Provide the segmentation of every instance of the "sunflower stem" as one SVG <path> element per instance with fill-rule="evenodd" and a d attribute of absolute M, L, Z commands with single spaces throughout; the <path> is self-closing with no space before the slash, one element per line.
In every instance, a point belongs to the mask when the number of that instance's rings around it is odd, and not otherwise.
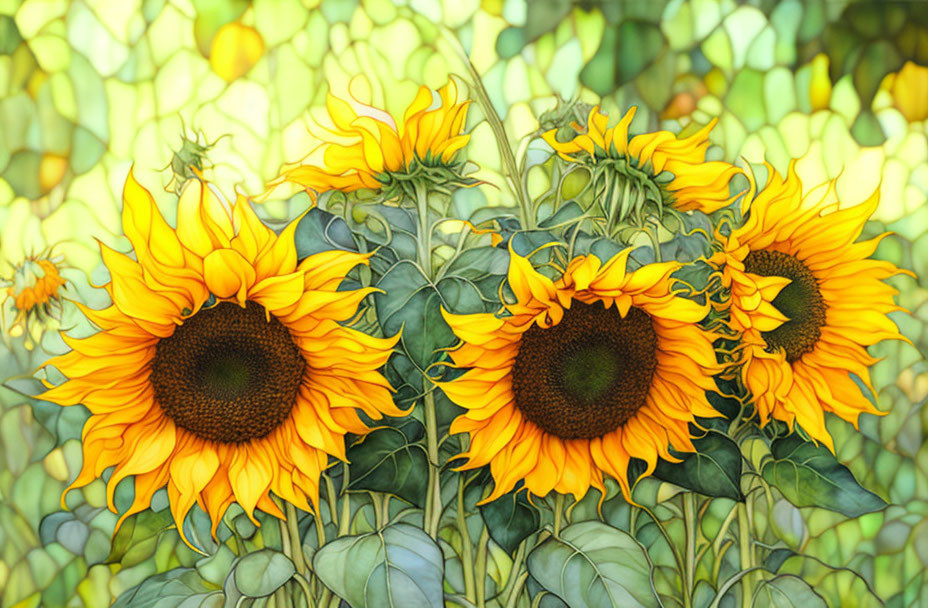
<path fill-rule="evenodd" d="M 485 598 L 487 563 L 487 553 L 489 537 L 487 526 L 484 523 L 478 543 L 476 558 L 476 601 L 478 608 L 485 608 Z"/>
<path fill-rule="evenodd" d="M 460 52 L 462 61 L 468 69 L 473 82 L 472 88 L 476 95 L 477 101 L 483 111 L 489 125 L 494 134 L 503 163 L 503 171 L 510 188 L 518 199 L 522 226 L 526 231 L 535 229 L 535 215 L 514 155 L 502 121 L 495 109 L 483 84 L 482 79 L 473 64 L 462 50 Z"/>
<path fill-rule="evenodd" d="M 643 225 L 643 229 L 651 241 L 654 254 L 655 262 L 662 262 L 659 235 L 658 233 L 659 229 L 656 225 L 652 225 L 646 218 Z"/>
<path fill-rule="evenodd" d="M 457 502 L 457 525 L 462 538 L 462 552 L 461 559 L 463 571 L 465 587 L 465 597 L 471 602 L 476 601 L 475 586 L 476 588 L 475 578 L 473 568 L 473 551 L 470 536 L 468 531 L 464 509 L 464 474 L 459 475 Z"/>
<path fill-rule="evenodd" d="M 554 510 L 554 515 L 553 534 L 555 538 L 559 538 L 563 513 L 564 499 L 564 495 L 558 492 L 555 497 Z"/>
<path fill-rule="evenodd" d="M 302 576 L 306 576 L 306 566 L 302 548 L 302 544 L 299 533 L 297 515 L 295 507 L 289 501 L 284 501 L 286 512 L 286 525 L 289 532 L 292 556 L 297 572 Z"/>
<path fill-rule="evenodd" d="M 417 180 L 414 184 L 416 196 L 416 204 L 418 215 L 418 234 L 417 242 L 419 263 L 424 274 L 430 282 L 433 278 L 432 274 L 431 253 L 431 228 L 428 221 L 428 193 L 426 188 Z"/>
<path fill-rule="evenodd" d="M 351 509 L 350 502 L 350 493 L 348 492 L 349 476 L 349 467 L 348 463 L 343 463 L 343 479 L 341 493 L 341 503 L 342 511 L 338 527 L 338 537 L 343 536 L 349 533 Z"/>
<path fill-rule="evenodd" d="M 692 604 L 692 597 L 695 584 L 695 572 L 696 562 L 695 558 L 696 530 L 697 523 L 696 518 L 695 494 L 691 492 L 685 492 L 682 497 L 683 502 L 685 533 L 685 570 L 683 579 L 684 589 L 684 608 L 691 608 Z"/>
<path fill-rule="evenodd" d="M 315 600 L 308 582 L 303 575 L 297 574 L 293 578 L 302 590 L 305 598 L 306 604 L 309 608 L 315 608 Z"/>
<path fill-rule="evenodd" d="M 327 501 L 329 506 L 332 523 L 338 528 L 339 521 L 337 505 L 337 499 L 333 483 L 329 475 L 324 475 L 327 494 Z"/>
<path fill-rule="evenodd" d="M 438 431 L 433 390 L 427 390 L 424 396 L 425 421 L 429 468 L 428 482 L 425 513 L 423 525 L 425 530 L 435 541 L 438 537 L 438 530 L 442 505 L 440 493 L 440 475 L 438 441 Z"/>
<path fill-rule="evenodd" d="M 752 543 L 747 507 L 745 502 L 738 502 L 736 507 L 738 512 L 740 565 L 742 572 L 749 570 L 753 564 L 751 543 Z M 742 588 L 742 608 L 751 608 L 753 596 L 753 578 L 750 572 L 743 575 L 741 580 Z"/>

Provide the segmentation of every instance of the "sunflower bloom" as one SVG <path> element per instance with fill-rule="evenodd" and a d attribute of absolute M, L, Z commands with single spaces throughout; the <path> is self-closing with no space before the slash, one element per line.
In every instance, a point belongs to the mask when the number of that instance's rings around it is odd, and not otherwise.
<path fill-rule="evenodd" d="M 55 260 L 44 256 L 30 256 L 14 268 L 11 278 L 2 282 L 7 285 L 4 302 L 11 300 L 15 315 L 10 327 L 10 334 L 17 337 L 28 333 L 26 347 L 31 348 L 34 338 L 35 329 L 41 330 L 41 326 L 50 318 L 54 318 L 60 310 L 61 302 L 61 289 L 67 282 L 61 275 Z"/>
<path fill-rule="evenodd" d="M 455 367 L 472 368 L 457 379 L 438 384 L 450 399 L 468 411 L 453 421 L 450 432 L 470 434 L 467 469 L 489 464 L 496 486 L 486 501 L 495 500 L 523 480 L 530 495 L 544 496 L 553 490 L 580 498 L 592 487 L 604 491 L 603 474 L 617 479 L 626 497 L 631 493 L 627 470 L 631 457 L 647 462 L 646 475 L 654 471 L 658 457 L 677 462 L 668 449 L 694 451 L 688 426 L 695 416 L 719 416 L 706 400 L 705 392 L 714 388 L 712 374 L 717 368 L 711 335 L 696 324 L 706 316 L 708 307 L 672 294 L 670 275 L 681 266 L 676 262 L 651 264 L 632 272 L 626 271 L 627 249 L 603 265 L 594 255 L 575 257 L 557 283 L 537 272 L 526 259 L 512 252 L 508 280 L 518 302 L 504 306 L 509 317 L 490 314 L 444 315 L 462 343 L 452 354 Z"/>
<path fill-rule="evenodd" d="M 320 193 L 331 190 L 350 192 L 361 189 L 382 189 L 393 183 L 398 176 L 402 178 L 420 174 L 431 174 L 455 168 L 455 155 L 468 143 L 470 135 L 462 133 L 470 101 L 457 102 L 457 90 L 453 80 L 437 91 L 439 103 L 436 108 L 432 91 L 423 85 L 405 113 L 400 128 L 392 116 L 382 110 L 356 102 L 351 103 L 329 94 L 327 98 L 327 110 L 333 124 L 331 128 L 315 125 L 309 129 L 322 143 L 308 157 L 295 166 L 286 167 L 282 174 L 269 184 L 272 188 L 286 181 L 302 185 L 314 199 Z"/>
<path fill-rule="evenodd" d="M 629 180 L 647 179 L 650 190 L 659 184 L 662 199 L 671 207 L 679 211 L 698 210 L 709 214 L 728 205 L 734 200 L 729 191 L 729 181 L 742 170 L 728 163 L 719 161 L 706 161 L 706 152 L 709 145 L 708 135 L 716 123 L 717 118 L 692 135 L 682 139 L 667 131 L 642 134 L 629 138 L 628 130 L 636 111 L 635 107 L 630 108 L 615 126 L 608 128 L 608 117 L 596 106 L 590 111 L 586 127 L 574 124 L 574 129 L 582 132 L 564 143 L 557 139 L 557 129 L 548 130 L 542 137 L 564 160 L 595 166 L 611 164 Z M 665 172 L 673 177 L 669 180 L 657 180 Z"/>
<path fill-rule="evenodd" d="M 176 231 L 161 216 L 151 196 L 130 174 L 124 190 L 123 228 L 134 249 L 136 261 L 101 244 L 103 260 L 112 278 L 106 286 L 114 304 L 102 310 L 81 309 L 101 330 L 84 339 L 63 336 L 72 351 L 48 362 L 69 378 L 40 397 L 61 405 L 84 404 L 92 413 L 83 430 L 83 468 L 68 489 L 84 486 L 109 467 L 114 467 L 107 489 L 108 506 L 115 512 L 114 491 L 121 480 L 134 476 L 135 499 L 119 521 L 148 507 L 155 491 L 166 485 L 173 517 L 182 536 L 183 519 L 196 502 L 210 515 L 214 532 L 228 505 L 237 501 L 253 521 L 255 508 L 283 518 L 270 493 L 306 510 L 317 505 L 319 476 L 331 456 L 345 459 L 344 434 L 368 432 L 356 409 L 373 418 L 404 414 L 393 405 L 390 386 L 378 370 L 386 361 L 396 340 L 374 338 L 339 324 L 351 318 L 370 289 L 338 290 L 348 270 L 367 261 L 368 256 L 337 251 L 315 254 L 298 263 L 293 235 L 297 222 L 291 223 L 279 237 L 262 224 L 243 197 L 229 205 L 199 180 L 191 180 L 179 199 Z"/>
<path fill-rule="evenodd" d="M 787 422 L 791 429 L 797 422 L 811 437 L 833 449 L 832 439 L 826 429 L 824 412 L 832 412 L 857 426 L 860 413 L 880 414 L 850 377 L 854 374 L 872 391 L 868 369 L 875 361 L 865 348 L 884 339 L 904 339 L 886 314 L 900 309 L 892 300 L 897 292 L 882 280 L 904 271 L 887 262 L 868 259 L 886 233 L 869 241 L 855 242 L 878 203 L 878 191 L 861 205 L 839 210 L 831 183 L 821 200 L 813 201 L 802 193 L 802 186 L 792 164 L 785 180 L 769 166 L 770 182 L 749 205 L 749 217 L 723 242 L 724 250 L 712 258 L 717 265 L 723 265 L 723 284 L 731 289 L 730 310 L 732 327 L 742 333 L 742 380 L 753 396 L 762 424 L 773 418 Z"/>

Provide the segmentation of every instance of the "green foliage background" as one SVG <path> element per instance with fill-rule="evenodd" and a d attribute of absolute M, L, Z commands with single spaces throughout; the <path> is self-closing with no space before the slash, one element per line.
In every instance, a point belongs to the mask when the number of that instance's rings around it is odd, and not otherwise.
<path fill-rule="evenodd" d="M 891 504 L 885 510 L 855 518 L 778 500 L 769 519 L 756 522 L 760 538 L 778 539 L 834 567 L 852 567 L 866 583 L 844 571 L 783 563 L 778 589 L 790 589 L 790 574 L 798 572 L 834 605 L 928 606 L 928 407 L 928 110 L 921 114 L 880 83 L 908 61 L 928 67 L 928 5 L 922 2 L 868 3 L 838 1 L 760 0 L 587 1 L 437 0 L 239 0 L 0 0 L 0 272 L 51 245 L 70 267 L 65 273 L 84 302 L 100 298 L 87 284 L 105 281 L 95 239 L 125 250 L 119 219 L 121 188 L 129 168 L 169 208 L 173 155 L 196 129 L 212 146 L 206 175 L 230 193 L 235 185 L 256 195 L 284 162 L 296 161 L 307 148 L 305 126 L 329 90 L 352 93 L 400 114 L 419 84 L 440 87 L 451 73 L 463 73 L 450 40 L 458 40 L 476 66 L 513 142 L 534 131 L 557 95 L 602 105 L 613 116 L 632 104 L 640 107 L 632 130 L 661 127 L 674 131 L 718 115 L 713 155 L 758 168 L 765 158 L 781 171 L 795 157 L 803 180 L 814 184 L 836 177 L 839 197 L 857 203 L 879 186 L 883 199 L 866 233 L 896 232 L 882 242 L 876 256 L 917 272 L 919 279 L 895 278 L 903 311 L 892 316 L 912 343 L 882 343 L 871 351 L 884 359 L 872 370 L 883 417 L 864 417 L 859 432 L 836 418 L 828 420 L 839 458 L 866 487 Z M 102 480 L 68 495 L 69 512 L 60 512 L 60 493 L 79 468 L 81 411 L 31 403 L 7 387 L 0 395 L 0 606 L 103 606 L 145 578 L 181 565 L 196 567 L 202 579 L 221 585 L 232 558 L 221 550 L 205 562 L 181 544 L 164 509 L 110 539 L 116 516 L 106 510 Z M 475 176 L 489 185 L 461 192 L 455 201 L 460 218 L 485 205 L 509 205 L 498 152 L 486 121 L 469 123 L 473 138 L 465 154 L 480 165 Z M 254 29 L 263 41 L 263 53 L 242 76 L 227 82 L 209 63 L 219 28 L 234 21 Z M 26 375 L 62 342 L 50 332 L 36 351 L 0 347 L 0 378 Z M 238 532 L 256 548 L 278 544 L 276 525 L 249 530 L 247 519 L 237 518 Z M 269 220 L 284 220 L 306 201 L 270 201 L 260 209 Z M 528 182 L 533 194 L 546 190 L 549 177 L 537 166 Z M 710 540 L 722 521 L 710 508 L 701 522 Z"/>

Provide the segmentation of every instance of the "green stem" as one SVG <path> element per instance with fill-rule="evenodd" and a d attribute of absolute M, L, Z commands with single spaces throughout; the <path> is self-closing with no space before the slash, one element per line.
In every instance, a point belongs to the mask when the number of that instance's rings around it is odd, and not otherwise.
<path fill-rule="evenodd" d="M 487 526 L 484 524 L 478 543 L 476 558 L 476 601 L 478 608 L 485 608 L 485 596 L 487 563 L 487 552 L 489 537 Z"/>
<path fill-rule="evenodd" d="M 304 576 L 297 574 L 293 580 L 295 580 L 302 590 L 305 597 L 306 604 L 310 608 L 315 608 L 315 601 L 312 592 L 306 579 Z"/>
<path fill-rule="evenodd" d="M 475 590 L 476 586 L 473 565 L 473 552 L 472 545 L 466 522 L 464 507 L 464 476 L 462 473 L 459 478 L 457 501 L 457 524 L 462 540 L 462 551 L 461 560 L 463 571 L 465 587 L 465 597 L 471 602 L 476 602 L 476 594 Z"/>
<path fill-rule="evenodd" d="M 442 506 L 440 492 L 440 475 L 438 441 L 438 432 L 433 390 L 427 389 L 424 398 L 426 436 L 429 467 L 426 505 L 423 524 L 425 530 L 435 541 L 438 537 L 438 530 Z M 425 382 L 430 382 L 426 378 Z"/>
<path fill-rule="evenodd" d="M 507 181 L 518 201 L 523 229 L 531 230 L 536 228 L 534 214 L 528 194 L 524 186 L 519 169 L 503 124 L 493 105 L 483 84 L 482 79 L 469 59 L 462 53 L 462 60 L 465 64 L 471 76 L 478 103 L 481 107 L 495 137 L 503 164 L 503 171 Z"/>
<path fill-rule="evenodd" d="M 297 515 L 295 507 L 290 503 L 285 500 L 286 518 L 286 527 L 289 533 L 292 554 L 291 556 L 297 571 L 301 576 L 305 576 L 307 571 L 298 526 Z"/>
<path fill-rule="evenodd" d="M 347 489 L 349 482 L 349 467 L 348 463 L 343 463 L 343 478 L 341 494 L 341 503 L 342 511 L 338 527 L 338 536 L 340 537 L 348 534 L 350 527 L 350 516 L 351 512 L 350 499 L 350 494 Z"/>
<path fill-rule="evenodd" d="M 752 550 L 752 541 L 747 509 L 745 502 L 737 502 L 737 507 L 738 513 L 740 566 L 742 571 L 746 571 L 753 567 Z M 742 588 L 742 608 L 751 608 L 753 596 L 753 576 L 749 573 L 743 576 L 741 580 Z"/>
<path fill-rule="evenodd" d="M 554 512 L 554 517 L 553 534 L 555 538 L 559 537 L 561 527 L 564 501 L 564 495 L 558 492 L 555 497 Z"/>
<path fill-rule="evenodd" d="M 684 589 L 684 608 L 691 608 L 692 604 L 692 596 L 695 584 L 695 558 L 696 517 L 695 494 L 691 492 L 685 492 L 683 495 L 683 502 L 685 533 L 685 570 L 683 579 Z"/>
<path fill-rule="evenodd" d="M 431 228 L 428 221 L 428 193 L 426 187 L 415 181 L 416 203 L 418 215 L 418 235 L 417 242 L 419 262 L 423 272 L 429 281 L 433 279 L 432 275 L 431 254 Z"/>
<path fill-rule="evenodd" d="M 337 497 L 335 492 L 334 485 L 329 475 L 324 475 L 330 514 L 334 526 L 338 527 L 339 519 L 337 505 Z"/>
<path fill-rule="evenodd" d="M 373 511 L 375 519 L 375 528 L 380 531 L 384 526 L 382 514 L 382 502 L 383 498 L 379 492 L 370 491 L 369 493 L 371 498 Z"/>
<path fill-rule="evenodd" d="M 659 235 L 659 228 L 655 225 L 654 227 L 646 218 L 643 228 L 651 241 L 654 253 L 655 262 L 662 262 Z"/>

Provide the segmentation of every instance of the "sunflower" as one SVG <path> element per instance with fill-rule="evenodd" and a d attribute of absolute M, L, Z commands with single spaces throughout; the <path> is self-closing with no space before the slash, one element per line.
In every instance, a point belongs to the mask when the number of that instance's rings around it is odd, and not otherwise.
<path fill-rule="evenodd" d="M 511 251 L 508 282 L 517 302 L 505 305 L 505 316 L 490 314 L 455 315 L 445 312 L 445 318 L 462 343 L 452 354 L 454 367 L 469 368 L 459 379 L 437 383 L 450 399 L 468 411 L 454 420 L 450 432 L 470 434 L 465 470 L 489 464 L 496 486 L 486 501 L 491 501 L 512 489 L 520 479 L 532 495 L 543 496 L 553 490 L 580 498 L 593 486 L 603 492 L 603 473 L 617 479 L 626 497 L 631 497 L 627 469 L 631 457 L 647 462 L 646 476 L 654 470 L 658 457 L 677 462 L 668 449 L 694 451 L 688 426 L 697 417 L 719 416 L 704 395 L 715 386 L 711 375 L 717 368 L 711 335 L 696 324 L 707 315 L 708 307 L 673 294 L 671 274 L 681 266 L 678 262 L 654 263 L 629 273 L 626 268 L 628 249 L 603 264 L 593 255 L 573 258 L 557 283 L 537 272 L 526 259 Z"/>
<path fill-rule="evenodd" d="M 629 140 L 628 130 L 637 109 L 632 106 L 615 126 L 608 128 L 608 117 L 595 106 L 589 113 L 586 128 L 575 123 L 572 129 L 582 132 L 566 142 L 558 141 L 556 128 L 545 132 L 542 137 L 564 160 L 594 166 L 610 166 L 643 191 L 653 191 L 656 186 L 661 192 L 661 199 L 678 211 L 697 210 L 710 213 L 728 205 L 734 200 L 729 191 L 729 181 L 742 170 L 730 164 L 720 161 L 706 161 L 706 151 L 709 145 L 708 135 L 716 123 L 717 118 L 689 137 L 679 139 L 672 133 L 665 131 L 636 135 Z M 669 181 L 662 176 L 666 171 Z"/>
<path fill-rule="evenodd" d="M 67 282 L 60 274 L 59 263 L 63 260 L 46 255 L 28 256 L 22 263 L 15 266 L 11 277 L 1 282 L 6 285 L 6 294 L 2 304 L 11 301 L 15 315 L 10 325 L 9 332 L 13 337 L 27 335 L 26 346 L 30 350 L 40 334 L 43 325 L 60 315 L 62 290 Z M 5 318 L 2 329 L 6 329 Z"/>
<path fill-rule="evenodd" d="M 768 164 L 770 179 L 766 187 L 749 203 L 747 218 L 741 227 L 731 232 L 712 261 L 723 268 L 723 285 L 731 289 L 730 310 L 732 327 L 742 333 L 742 380 L 753 396 L 762 424 L 773 418 L 787 422 L 791 429 L 796 422 L 813 438 L 833 449 L 832 440 L 825 426 L 824 412 L 832 412 L 856 425 L 861 412 L 879 414 L 851 377 L 853 373 L 872 391 L 868 368 L 874 361 L 865 348 L 884 339 L 904 339 L 886 313 L 901 309 L 892 301 L 896 291 L 881 281 L 903 271 L 888 262 L 867 259 L 887 233 L 867 241 L 855 242 L 878 203 L 878 191 L 860 205 L 840 210 L 831 182 L 824 192 L 804 194 L 793 162 L 785 180 Z"/>
<path fill-rule="evenodd" d="M 228 505 L 237 501 L 254 522 L 254 508 L 283 517 L 271 493 L 307 511 L 317 506 L 319 476 L 332 456 L 345 460 L 344 434 L 368 432 L 356 409 L 373 419 L 404 413 L 393 405 L 390 386 L 378 370 L 386 361 L 396 340 L 375 338 L 339 324 L 353 316 L 360 303 L 373 289 L 339 290 L 348 270 L 367 261 L 369 256 L 338 251 L 318 253 L 298 263 L 293 235 L 297 222 L 291 223 L 279 236 L 263 225 L 243 198 L 229 204 L 198 179 L 191 180 L 179 198 L 176 231 L 165 222 L 148 192 L 129 175 L 124 191 L 123 228 L 134 249 L 136 260 L 101 244 L 102 256 L 112 278 L 106 287 L 114 304 L 100 311 L 78 306 L 101 331 L 84 339 L 63 336 L 71 351 L 48 362 L 69 378 L 40 397 L 61 405 L 84 404 L 92 413 L 83 430 L 83 468 L 68 489 L 84 486 L 113 466 L 107 489 L 108 506 L 115 512 L 114 491 L 122 479 L 134 476 L 134 501 L 118 522 L 148 507 L 155 491 L 166 485 L 172 513 L 182 538 L 184 517 L 196 502 L 211 516 L 213 533 Z"/>
<path fill-rule="evenodd" d="M 456 153 L 468 143 L 470 135 L 462 133 L 470 101 L 458 103 L 456 87 L 452 79 L 437 92 L 437 100 L 431 90 L 423 86 L 407 109 L 400 128 L 392 116 L 383 110 L 362 104 L 354 100 L 350 103 L 331 94 L 327 95 L 327 108 L 333 127 L 314 125 L 309 129 L 322 143 L 297 165 L 286 167 L 282 174 L 268 185 L 272 188 L 284 182 L 292 182 L 303 186 L 314 199 L 320 193 L 331 190 L 349 192 L 361 189 L 384 189 L 416 174 L 432 179 L 449 170 L 454 174 Z"/>

